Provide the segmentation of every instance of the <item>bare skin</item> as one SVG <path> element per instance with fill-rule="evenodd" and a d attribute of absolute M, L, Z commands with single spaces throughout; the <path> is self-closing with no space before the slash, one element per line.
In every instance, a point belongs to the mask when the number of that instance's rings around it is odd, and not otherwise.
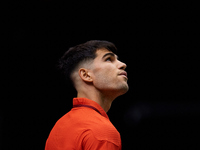
<path fill-rule="evenodd" d="M 80 66 L 75 72 L 72 76 L 72 78 L 75 82 L 75 87 L 77 91 L 77 97 L 82 97 L 90 99 L 98 103 L 105 111 L 106 113 L 109 110 L 114 99 L 121 95 L 125 94 L 128 90 L 129 88 L 127 82 L 128 78 L 127 77 L 127 73 L 125 72 L 126 64 L 118 60 L 118 56 L 113 53 L 105 49 L 101 49 L 96 52 L 97 56 L 94 60 L 90 60 L 92 61 L 85 64 L 81 65 Z"/>

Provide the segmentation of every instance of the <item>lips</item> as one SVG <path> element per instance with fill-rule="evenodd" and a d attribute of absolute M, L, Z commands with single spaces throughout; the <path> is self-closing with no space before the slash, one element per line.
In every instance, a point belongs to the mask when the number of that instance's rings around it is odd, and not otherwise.
<path fill-rule="evenodd" d="M 124 71 L 122 72 L 118 74 L 124 76 L 127 78 L 127 72 Z"/>

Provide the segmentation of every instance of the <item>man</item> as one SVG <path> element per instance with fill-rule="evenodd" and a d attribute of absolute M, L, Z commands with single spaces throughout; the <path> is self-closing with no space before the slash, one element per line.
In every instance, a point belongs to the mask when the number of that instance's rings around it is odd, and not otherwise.
<path fill-rule="evenodd" d="M 118 60 L 116 53 L 117 49 L 113 43 L 106 41 L 93 40 L 76 46 L 69 49 L 60 60 L 60 67 L 68 78 L 71 80 L 77 92 L 77 98 L 73 98 L 73 108 L 59 120 L 57 122 L 50 133 L 46 143 L 45 150 L 121 150 L 121 141 L 120 134 L 110 121 L 106 113 L 108 112 L 114 99 L 128 91 L 127 74 L 125 71 L 126 65 Z"/>

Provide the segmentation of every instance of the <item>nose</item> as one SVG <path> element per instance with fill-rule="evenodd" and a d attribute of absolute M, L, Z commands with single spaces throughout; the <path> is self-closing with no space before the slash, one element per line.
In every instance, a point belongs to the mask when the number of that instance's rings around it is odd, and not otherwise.
<path fill-rule="evenodd" d="M 120 61 L 119 62 L 119 67 L 117 68 L 124 70 L 126 69 L 127 65 L 124 63 Z"/>

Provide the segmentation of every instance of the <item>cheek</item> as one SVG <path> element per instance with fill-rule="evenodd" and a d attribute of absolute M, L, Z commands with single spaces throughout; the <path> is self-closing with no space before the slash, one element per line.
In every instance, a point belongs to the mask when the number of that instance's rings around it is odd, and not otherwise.
<path fill-rule="evenodd" d="M 104 68 L 104 69 L 96 71 L 94 74 L 94 80 L 93 82 L 95 87 L 103 89 L 101 88 L 107 88 L 111 86 L 115 83 L 116 77 L 114 70 L 110 69 L 112 68 L 108 69 Z"/>

